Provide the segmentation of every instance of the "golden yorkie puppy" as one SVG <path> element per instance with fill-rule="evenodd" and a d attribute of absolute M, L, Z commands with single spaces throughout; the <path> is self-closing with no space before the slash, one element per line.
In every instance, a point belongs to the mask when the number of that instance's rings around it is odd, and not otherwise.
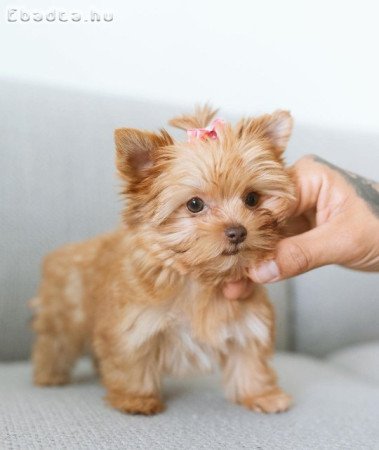
<path fill-rule="evenodd" d="M 281 234 L 285 216 L 295 196 L 294 182 L 289 169 L 285 167 L 282 155 L 291 134 L 292 118 L 288 112 L 280 111 L 254 118 L 243 119 L 235 126 L 214 117 L 217 112 L 206 106 L 196 108 L 193 115 L 185 115 L 171 120 L 170 124 L 187 132 L 187 141 L 177 141 L 164 130 L 157 133 L 122 127 L 115 131 L 117 169 L 123 181 L 124 210 L 122 224 L 117 230 L 84 242 L 67 245 L 49 254 L 44 261 L 41 285 L 33 304 L 35 310 L 33 328 L 37 335 L 33 350 L 34 380 L 37 385 L 60 385 L 69 383 L 72 366 L 85 349 L 90 348 L 107 392 L 106 400 L 115 408 L 126 413 L 152 414 L 162 411 L 161 380 L 165 374 L 177 376 L 199 371 L 204 372 L 220 366 L 226 397 L 254 411 L 270 413 L 288 410 L 292 399 L 278 387 L 275 371 L 268 365 L 274 344 L 274 313 L 264 288 L 257 284 L 248 298 L 230 300 L 224 297 L 222 289 L 225 282 L 246 277 L 248 267 L 271 257 Z"/>

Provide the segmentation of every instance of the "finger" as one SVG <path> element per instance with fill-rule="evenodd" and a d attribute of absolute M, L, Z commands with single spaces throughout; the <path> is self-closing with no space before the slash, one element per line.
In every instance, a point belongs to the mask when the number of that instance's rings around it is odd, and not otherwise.
<path fill-rule="evenodd" d="M 327 181 L 324 168 L 315 162 L 312 156 L 306 156 L 297 161 L 289 170 L 290 173 L 295 183 L 296 191 L 296 200 L 288 210 L 287 217 L 296 217 L 316 207 L 321 190 L 324 188 Z"/>
<path fill-rule="evenodd" d="M 286 222 L 282 225 L 281 232 L 284 237 L 288 237 L 300 234 L 310 230 L 313 227 L 310 219 L 303 214 L 297 217 L 292 217 L 286 220 Z"/>
<path fill-rule="evenodd" d="M 282 240 L 278 245 L 275 258 L 260 265 L 260 266 L 251 268 L 249 274 L 252 280 L 258 283 L 268 283 L 295 276 L 321 266 L 328 264 L 339 263 L 346 247 L 346 238 L 338 233 L 331 225 L 325 224 L 300 235 Z"/>
<path fill-rule="evenodd" d="M 230 282 L 224 285 L 223 290 L 223 292 L 224 296 L 230 300 L 237 300 L 242 294 L 244 290 L 246 285 L 245 280 L 241 280 L 234 282 Z"/>
<path fill-rule="evenodd" d="M 226 283 L 223 288 L 223 292 L 224 296 L 230 300 L 234 300 L 243 299 L 247 297 L 252 292 L 253 288 L 253 283 L 248 279 L 247 278 L 234 282 Z"/>

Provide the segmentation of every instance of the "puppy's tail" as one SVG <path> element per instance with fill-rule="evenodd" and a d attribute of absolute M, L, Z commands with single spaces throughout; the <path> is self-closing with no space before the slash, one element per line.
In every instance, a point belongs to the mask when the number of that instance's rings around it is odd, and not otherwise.
<path fill-rule="evenodd" d="M 203 128 L 209 125 L 211 121 L 217 113 L 219 109 L 213 109 L 208 103 L 202 106 L 196 104 L 193 114 L 186 114 L 174 118 L 169 121 L 169 124 L 174 127 L 185 130 L 196 128 Z"/>

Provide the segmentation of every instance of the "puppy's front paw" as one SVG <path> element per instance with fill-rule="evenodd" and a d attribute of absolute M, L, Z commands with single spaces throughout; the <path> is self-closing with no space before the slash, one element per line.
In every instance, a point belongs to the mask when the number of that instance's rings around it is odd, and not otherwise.
<path fill-rule="evenodd" d="M 117 392 L 115 393 L 109 393 L 106 398 L 109 404 L 122 412 L 133 414 L 153 415 L 160 412 L 164 410 L 164 405 L 158 396 L 152 395 L 140 395 L 122 394 Z"/>
<path fill-rule="evenodd" d="M 257 412 L 270 413 L 274 413 L 283 412 L 289 409 L 292 403 L 292 399 L 289 395 L 284 392 L 279 388 L 275 388 L 275 389 L 256 396 L 246 397 L 239 402 L 249 409 Z"/>

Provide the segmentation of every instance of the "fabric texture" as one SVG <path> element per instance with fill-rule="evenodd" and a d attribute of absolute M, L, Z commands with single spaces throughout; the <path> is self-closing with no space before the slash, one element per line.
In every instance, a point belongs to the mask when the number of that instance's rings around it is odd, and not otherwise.
<path fill-rule="evenodd" d="M 292 313 L 291 328 L 293 332 L 294 350 L 318 356 L 324 356 L 333 351 L 370 340 L 377 340 L 379 336 L 379 274 L 356 272 L 336 266 L 326 266 L 297 277 L 291 280 L 292 296 L 291 294 Z M 294 112 L 295 122 L 294 131 L 287 153 L 288 162 L 292 163 L 306 153 L 313 153 L 341 167 L 373 180 L 378 180 L 379 176 L 379 133 L 373 134 L 346 129 L 325 129 L 314 127 L 304 127 L 296 122 L 296 113 Z"/>
<path fill-rule="evenodd" d="M 379 343 L 375 341 L 350 347 L 331 354 L 329 355 L 327 359 L 341 369 L 350 374 L 355 375 L 363 380 L 373 383 L 379 383 Z M 379 419 L 379 411 L 378 413 L 378 421 Z"/>
<path fill-rule="evenodd" d="M 324 356 L 331 352 L 379 338 L 379 273 L 361 273 L 334 266 L 327 266 L 297 277 L 292 285 L 293 293 L 293 318 L 295 350 L 304 353 L 312 354 L 318 356 Z"/>
<path fill-rule="evenodd" d="M 379 384 L 366 384 L 357 377 L 352 376 L 325 362 L 293 354 L 278 354 L 275 361 L 283 387 L 295 397 L 295 405 L 289 412 L 276 415 L 263 415 L 251 412 L 224 399 L 218 378 L 213 376 L 182 380 L 167 380 L 165 388 L 167 410 L 160 415 L 149 417 L 123 415 L 105 405 L 102 399 L 104 392 L 97 380 L 93 377 L 87 363 L 82 363 L 76 375 L 74 384 L 58 388 L 38 388 L 31 385 L 31 366 L 27 363 L 2 363 L 0 367 L 0 448 L 5 450 L 32 449 L 231 449 L 303 450 L 308 449 L 343 450 L 378 449 L 379 437 L 378 406 L 379 402 Z"/>

